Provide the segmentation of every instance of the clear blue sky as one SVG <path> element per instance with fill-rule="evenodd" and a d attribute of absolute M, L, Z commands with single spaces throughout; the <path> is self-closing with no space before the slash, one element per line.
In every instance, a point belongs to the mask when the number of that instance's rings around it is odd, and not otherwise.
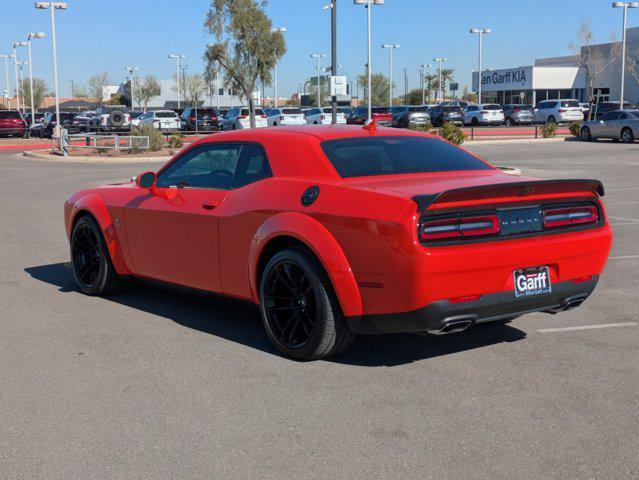
<path fill-rule="evenodd" d="M 380 48 L 382 43 L 397 43 L 402 47 L 394 52 L 394 79 L 399 93 L 403 91 L 403 67 L 408 68 L 410 88 L 418 86 L 418 64 L 431 62 L 435 56 L 448 57 L 451 68 L 454 60 L 460 88 L 470 83 L 470 71 L 476 67 L 477 37 L 468 33 L 470 26 L 493 28 L 493 32 L 486 40 L 484 52 L 484 68 L 499 68 L 530 64 L 537 58 L 570 54 L 569 44 L 574 41 L 575 33 L 583 20 L 590 22 L 597 41 L 606 42 L 613 30 L 620 39 L 621 10 L 612 8 L 609 0 L 558 1 L 554 0 L 386 0 L 386 5 L 373 7 L 373 70 L 387 73 L 387 53 Z M 185 53 L 189 72 L 202 72 L 204 63 L 202 57 L 205 45 L 213 40 L 204 33 L 203 22 L 209 4 L 208 0 L 68 0 L 69 9 L 56 14 L 61 95 L 70 95 L 70 80 L 83 85 L 93 73 L 104 70 L 109 72 L 111 83 L 119 83 L 125 76 L 124 65 L 139 66 L 139 75 L 152 74 L 166 79 L 173 75 L 175 65 L 166 56 L 170 53 Z M 267 12 L 276 26 L 286 26 L 287 53 L 279 65 L 279 94 L 286 97 L 297 90 L 297 85 L 314 73 L 314 61 L 308 56 L 312 53 L 330 53 L 330 14 L 321 8 L 329 0 L 270 0 Z M 34 76 L 44 79 L 51 88 L 53 83 L 49 16 L 47 11 L 35 10 L 33 0 L 0 0 L 0 53 L 9 53 L 13 42 L 25 39 L 28 31 L 45 31 L 47 38 L 34 41 Z M 341 73 L 352 77 L 363 70 L 366 52 L 365 9 L 349 0 L 338 0 L 338 61 L 344 66 Z M 639 10 L 629 10 L 629 27 L 639 25 Z"/>

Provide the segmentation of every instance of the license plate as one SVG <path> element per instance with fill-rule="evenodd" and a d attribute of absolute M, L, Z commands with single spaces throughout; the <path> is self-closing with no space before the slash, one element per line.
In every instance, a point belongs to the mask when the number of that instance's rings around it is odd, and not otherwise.
<path fill-rule="evenodd" d="M 542 267 L 537 267 L 518 270 L 513 271 L 514 278 L 515 292 L 516 297 L 524 297 L 551 293 L 552 289 L 550 279 L 548 266 L 540 266 Z"/>

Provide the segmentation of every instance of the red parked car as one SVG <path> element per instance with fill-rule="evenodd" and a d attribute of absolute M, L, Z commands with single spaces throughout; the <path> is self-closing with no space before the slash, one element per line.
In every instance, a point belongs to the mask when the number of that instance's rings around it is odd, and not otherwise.
<path fill-rule="evenodd" d="M 16 110 L 0 110 L 0 136 L 24 136 L 26 127 L 26 123 L 20 112 Z"/>
<path fill-rule="evenodd" d="M 507 175 L 468 152 L 435 136 L 406 130 L 341 125 L 286 127 L 227 132 L 200 139 L 181 151 L 157 172 L 143 172 L 132 181 L 83 190 L 71 195 L 64 207 L 74 275 L 80 290 L 94 296 L 115 291 L 123 277 L 145 277 L 245 299 L 259 305 L 266 332 L 277 349 L 293 359 L 312 359 L 338 353 L 348 346 L 356 333 L 421 332 L 434 335 L 457 332 L 481 322 L 506 322 L 525 313 L 540 311 L 554 313 L 576 307 L 592 293 L 609 254 L 612 235 L 600 197 L 605 193 L 598 180 L 543 180 Z"/>
<path fill-rule="evenodd" d="M 372 107 L 371 112 L 372 117 L 378 126 L 390 126 L 392 123 L 392 115 L 389 107 Z M 347 124 L 364 125 L 368 118 L 368 111 L 367 107 L 358 107 L 347 119 Z"/>

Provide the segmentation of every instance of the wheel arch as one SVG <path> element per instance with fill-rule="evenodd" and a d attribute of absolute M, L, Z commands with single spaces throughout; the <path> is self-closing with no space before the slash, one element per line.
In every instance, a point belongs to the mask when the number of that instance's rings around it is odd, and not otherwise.
<path fill-rule="evenodd" d="M 90 216 L 97 222 L 103 235 L 114 267 L 117 273 L 121 275 L 129 275 L 131 272 L 125 261 L 117 234 L 110 215 L 101 197 L 96 194 L 90 194 L 81 197 L 71 204 L 67 204 L 68 212 L 66 225 L 69 238 L 71 237 L 74 228 L 78 220 L 83 216 Z"/>
<path fill-rule="evenodd" d="M 351 316 L 363 314 L 362 302 L 358 286 L 342 248 L 337 241 L 327 229 L 316 220 L 304 214 L 293 212 L 286 212 L 271 217 L 260 226 L 253 239 L 248 256 L 249 268 L 249 278 L 251 295 L 255 303 L 259 303 L 259 281 L 269 258 L 282 249 L 298 246 L 308 249 L 318 260 L 328 275 L 339 302 L 344 315 Z"/>

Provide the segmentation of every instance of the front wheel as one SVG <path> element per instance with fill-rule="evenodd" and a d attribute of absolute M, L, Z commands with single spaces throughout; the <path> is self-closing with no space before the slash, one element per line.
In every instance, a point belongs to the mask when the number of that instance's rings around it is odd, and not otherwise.
<path fill-rule="evenodd" d="M 590 129 L 587 127 L 582 127 L 581 132 L 581 139 L 584 141 L 592 141 L 592 137 Z"/>
<path fill-rule="evenodd" d="M 100 228 L 96 221 L 88 216 L 83 216 L 77 221 L 72 232 L 70 244 L 72 268 L 77 285 L 83 293 L 90 295 L 103 295 L 117 291 L 121 284 L 121 279 L 117 274 L 111 261 L 109 253 Z"/>
<path fill-rule="evenodd" d="M 551 116 L 548 117 L 547 122 L 547 123 L 551 124 L 555 124 L 557 123 L 555 117 L 551 115 Z"/>
<path fill-rule="evenodd" d="M 344 320 L 340 307 L 328 278 L 322 266 L 310 253 L 303 249 L 294 248 L 280 251 L 270 259 L 266 266 L 260 282 L 260 307 L 263 323 L 269 338 L 276 348 L 287 357 L 299 360 L 311 360 L 337 354 L 346 349 L 352 342 L 354 335 Z"/>

